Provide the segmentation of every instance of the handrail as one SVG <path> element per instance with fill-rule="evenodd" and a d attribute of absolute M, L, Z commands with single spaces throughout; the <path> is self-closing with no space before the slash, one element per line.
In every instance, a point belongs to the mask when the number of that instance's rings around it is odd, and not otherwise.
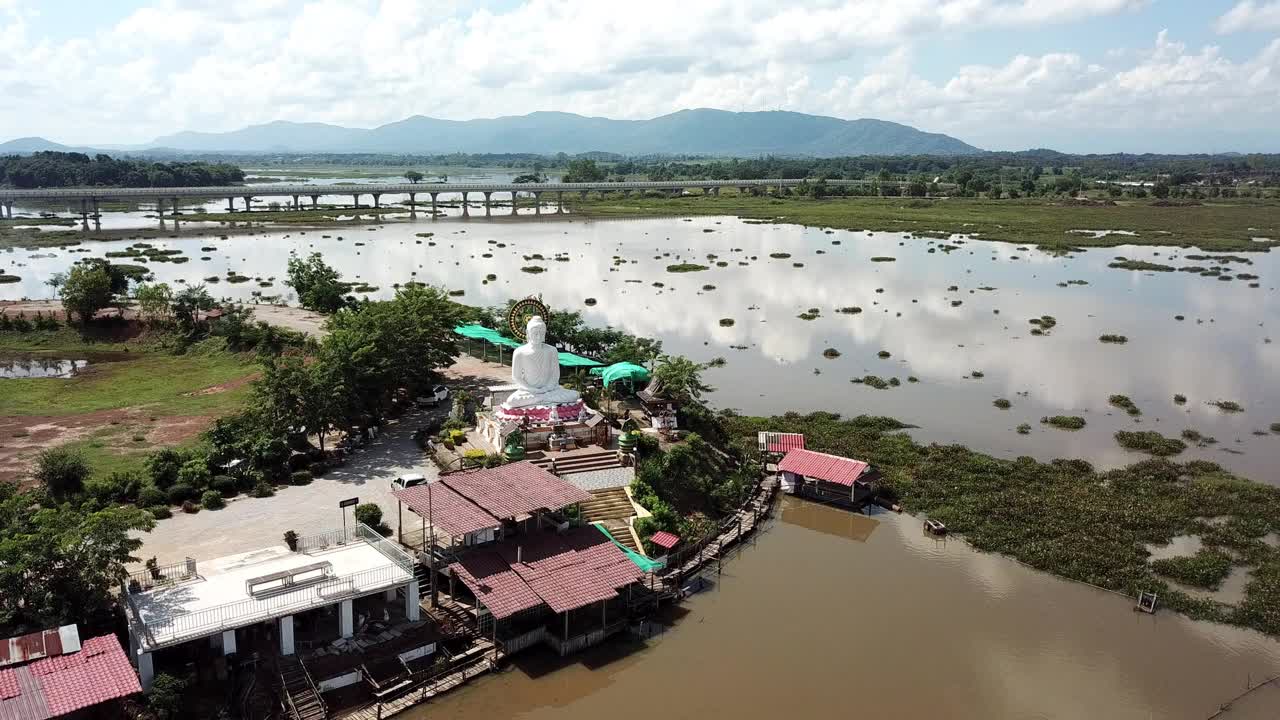
<path fill-rule="evenodd" d="M 158 566 L 153 569 L 149 567 L 129 572 L 126 590 L 135 583 L 140 590 L 146 590 L 166 585 L 173 584 L 197 577 L 197 565 L 194 559 L 187 557 L 182 561 L 162 566 Z"/>

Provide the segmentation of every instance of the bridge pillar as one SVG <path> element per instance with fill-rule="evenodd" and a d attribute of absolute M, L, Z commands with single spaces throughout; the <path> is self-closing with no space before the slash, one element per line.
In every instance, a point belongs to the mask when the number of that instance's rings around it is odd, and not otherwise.
<path fill-rule="evenodd" d="M 171 198 L 173 211 L 172 216 L 177 217 L 179 213 L 179 209 L 178 205 L 179 201 L 178 197 Z"/>
<path fill-rule="evenodd" d="M 245 206 L 245 212 L 250 212 L 251 210 L 252 196 L 246 196 L 243 198 Z"/>
<path fill-rule="evenodd" d="M 233 198 L 228 197 L 227 200 L 228 205 L 227 210 L 229 213 L 234 212 L 234 205 Z"/>
<path fill-rule="evenodd" d="M 720 194 L 720 186 L 716 186 L 712 188 L 712 192 L 713 196 L 717 196 L 717 198 Z"/>
<path fill-rule="evenodd" d="M 293 208 L 295 211 L 300 209 L 299 200 L 299 195 L 292 195 L 293 204 Z"/>
<path fill-rule="evenodd" d="M 580 193 L 580 198 L 585 201 L 587 199 L 588 195 L 588 191 L 586 190 L 581 190 Z"/>
<path fill-rule="evenodd" d="M 358 210 L 359 206 L 359 194 L 353 194 L 353 208 Z"/>
<path fill-rule="evenodd" d="M 461 192 L 462 200 L 462 204 L 463 216 L 469 216 L 469 210 L 468 199 L 469 193 L 465 191 Z"/>
<path fill-rule="evenodd" d="M 410 193 L 408 194 L 411 217 L 416 217 L 416 193 Z"/>
<path fill-rule="evenodd" d="M 484 206 L 486 218 L 487 217 L 491 216 L 491 191 L 483 191 L 484 201 Z"/>
<path fill-rule="evenodd" d="M 535 211 L 536 215 L 540 214 L 541 202 L 541 192 L 534 192 L 533 194 L 535 202 L 534 201 Z M 514 203 L 513 205 L 513 213 L 514 211 Z M 513 197 L 514 199 L 514 192 Z"/>
<path fill-rule="evenodd" d="M 311 195 L 312 202 L 312 206 L 313 210 L 318 208 L 318 195 Z"/>
<path fill-rule="evenodd" d="M 518 191 L 514 190 L 511 193 L 511 199 L 512 215 L 518 215 Z"/>
<path fill-rule="evenodd" d="M 380 208 L 380 194 L 376 193 L 372 194 L 373 200 L 373 208 Z"/>
<path fill-rule="evenodd" d="M 86 231 L 89 229 L 88 222 L 88 205 L 87 200 L 82 198 L 80 202 L 80 210 L 82 218 L 82 229 Z"/>
<path fill-rule="evenodd" d="M 436 216 L 437 212 L 437 197 L 438 193 L 431 192 L 433 193 L 429 193 L 431 200 L 431 211 L 433 220 Z"/>
<path fill-rule="evenodd" d="M 557 191 L 557 213 L 563 213 L 563 191 Z"/>

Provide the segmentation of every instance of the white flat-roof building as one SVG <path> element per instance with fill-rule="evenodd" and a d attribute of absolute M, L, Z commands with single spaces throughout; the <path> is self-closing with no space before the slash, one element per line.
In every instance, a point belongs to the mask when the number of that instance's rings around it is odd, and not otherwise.
<path fill-rule="evenodd" d="M 236 629 L 267 621 L 278 622 L 280 653 L 288 656 L 294 653 L 293 615 L 337 604 L 342 638 L 354 635 L 353 600 L 380 592 L 393 600 L 398 589 L 405 588 L 405 613 L 410 622 L 419 620 L 419 595 L 412 557 L 393 542 L 360 523 L 349 530 L 298 538 L 295 550 L 283 545 L 198 563 L 190 559 L 178 565 L 135 572 L 124 591 L 133 657 L 137 665 L 144 689 L 149 688 L 153 675 L 152 652 L 202 638 L 220 640 L 224 655 L 236 652 Z"/>

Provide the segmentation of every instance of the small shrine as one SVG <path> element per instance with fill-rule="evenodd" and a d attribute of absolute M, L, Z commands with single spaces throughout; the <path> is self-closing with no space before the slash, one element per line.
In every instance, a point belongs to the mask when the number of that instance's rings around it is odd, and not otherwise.
<path fill-rule="evenodd" d="M 546 342 L 546 321 L 550 311 L 537 298 L 527 298 L 514 304 L 507 316 L 510 334 L 525 342 L 511 354 L 511 384 L 491 387 L 486 410 L 477 415 L 477 430 L 495 452 L 512 444 L 512 435 L 519 433 L 522 437 L 518 445 L 524 450 L 547 449 L 571 449 L 576 446 L 601 443 L 601 429 L 604 443 L 608 442 L 608 426 L 601 415 L 586 405 L 579 392 L 561 386 L 559 352 Z"/>

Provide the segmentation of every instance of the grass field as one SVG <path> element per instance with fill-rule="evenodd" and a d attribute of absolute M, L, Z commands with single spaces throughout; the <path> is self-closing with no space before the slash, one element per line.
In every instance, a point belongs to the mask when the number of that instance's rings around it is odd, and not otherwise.
<path fill-rule="evenodd" d="M 985 239 L 1057 247 L 1108 247 L 1127 244 L 1192 246 L 1211 251 L 1262 251 L 1280 244 L 1280 203 L 1248 200 L 1220 201 L 1188 206 L 1157 206 L 1148 201 L 1121 201 L 1114 205 L 1083 205 L 1043 199 L 991 200 L 960 198 L 936 199 L 854 197 L 813 200 L 805 198 L 778 198 L 724 193 L 719 196 L 688 195 L 672 198 L 623 198 L 619 196 L 582 200 L 571 198 L 573 211 L 591 217 L 724 215 L 809 226 L 855 230 L 931 233 L 965 233 Z M 1112 234 L 1097 237 L 1071 230 L 1133 231 L 1137 236 Z M 1271 238 L 1270 242 L 1253 241 L 1253 237 Z"/>
<path fill-rule="evenodd" d="M 32 333 L 0 333 L 0 353 L 20 353 L 59 358 L 90 357 L 89 370 L 73 378 L 0 379 L 0 475 L 21 477 L 23 468 L 39 450 L 63 444 L 82 450 L 97 473 L 138 467 L 148 451 L 163 446 L 190 444 L 218 416 L 235 411 L 242 406 L 257 368 L 251 358 L 221 350 L 220 340 L 207 341 L 178 356 L 158 344 L 143 342 L 84 341 L 71 329 L 54 332 Z"/>

